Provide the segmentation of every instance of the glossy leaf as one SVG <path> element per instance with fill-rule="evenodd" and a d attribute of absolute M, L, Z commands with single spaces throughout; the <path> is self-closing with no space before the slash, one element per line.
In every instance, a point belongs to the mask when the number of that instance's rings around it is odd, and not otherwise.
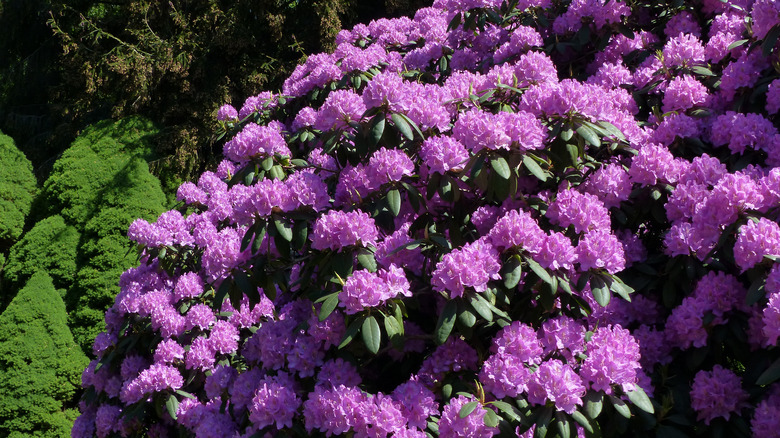
<path fill-rule="evenodd" d="M 381 343 L 381 331 L 378 323 L 372 314 L 364 319 L 361 330 L 362 338 L 368 350 L 372 353 L 376 354 L 379 350 Z"/>
<path fill-rule="evenodd" d="M 450 334 L 454 326 L 457 310 L 457 302 L 454 300 L 448 300 L 443 309 L 439 317 L 435 331 L 436 335 L 435 340 L 440 345 L 446 341 Z"/>

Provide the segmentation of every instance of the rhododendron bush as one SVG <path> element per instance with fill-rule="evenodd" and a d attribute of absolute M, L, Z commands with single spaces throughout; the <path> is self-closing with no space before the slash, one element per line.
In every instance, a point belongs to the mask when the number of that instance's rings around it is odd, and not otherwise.
<path fill-rule="evenodd" d="M 777 113 L 780 108 L 780 4 L 770 0 L 655 2 L 515 0 L 438 0 L 411 18 L 383 19 L 340 32 L 335 53 L 311 55 L 287 80 L 282 91 L 249 97 L 239 111 L 226 104 L 218 113 L 225 159 L 217 169 L 179 187 L 180 208 L 162 214 L 154 224 L 138 219 L 127 233 L 139 246 L 141 265 L 121 275 L 121 290 L 94 345 L 95 359 L 83 374 L 84 396 L 73 436 L 345 436 L 366 437 L 615 436 L 776 435 L 780 429 L 780 277 L 780 140 Z"/>

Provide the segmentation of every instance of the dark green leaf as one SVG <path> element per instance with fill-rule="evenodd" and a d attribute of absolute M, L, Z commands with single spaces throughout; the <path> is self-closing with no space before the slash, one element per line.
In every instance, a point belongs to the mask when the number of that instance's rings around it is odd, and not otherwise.
<path fill-rule="evenodd" d="M 645 392 L 640 386 L 636 386 L 635 390 L 626 392 L 626 394 L 630 401 L 636 406 L 646 412 L 652 414 L 654 413 L 654 409 L 653 405 L 651 401 Z"/>
<path fill-rule="evenodd" d="M 550 422 L 552 418 L 553 413 L 553 409 L 549 406 L 543 408 L 538 417 L 536 421 L 536 425 L 535 438 L 544 438 L 547 434 Z"/>
<path fill-rule="evenodd" d="M 339 301 L 338 297 L 339 293 L 337 292 L 327 296 L 327 297 L 323 302 L 318 317 L 319 321 L 323 321 L 335 310 L 338 305 Z"/>
<path fill-rule="evenodd" d="M 299 220 L 293 224 L 293 232 L 292 247 L 296 250 L 301 250 L 305 245 L 307 241 L 308 233 L 308 225 L 307 221 L 303 220 Z"/>
<path fill-rule="evenodd" d="M 175 390 L 175 393 L 180 395 L 186 398 L 192 399 L 196 399 L 198 398 L 194 395 L 186 391 L 180 390 Z"/>
<path fill-rule="evenodd" d="M 507 162 L 505 158 L 501 156 L 496 156 L 491 158 L 490 162 L 493 169 L 502 179 L 507 180 L 511 177 L 511 171 Z"/>
<path fill-rule="evenodd" d="M 571 438 L 571 432 L 570 425 L 568 419 L 565 414 L 561 412 L 557 412 L 555 416 L 556 418 L 556 423 L 560 438 Z"/>
<path fill-rule="evenodd" d="M 629 406 L 622 400 L 618 398 L 613 395 L 609 395 L 609 398 L 613 406 L 620 415 L 626 418 L 630 418 L 631 414 Z"/>
<path fill-rule="evenodd" d="M 258 228 L 254 239 L 252 243 L 252 252 L 257 253 L 260 249 L 266 234 L 267 228 L 265 222 L 261 222 Z"/>
<path fill-rule="evenodd" d="M 394 125 L 399 131 L 403 136 L 410 140 L 414 140 L 414 135 L 413 131 L 411 127 L 406 120 L 402 115 L 394 112 L 391 116 L 391 121 L 392 119 Z"/>
<path fill-rule="evenodd" d="M 479 401 L 475 400 L 467 403 L 462 406 L 459 412 L 459 417 L 461 418 L 465 418 L 469 416 L 477 407 L 479 405 Z"/>
<path fill-rule="evenodd" d="M 601 142 L 599 137 L 594 130 L 589 127 L 585 125 L 581 125 L 575 130 L 587 143 L 592 145 L 596 147 L 601 147 Z"/>
<path fill-rule="evenodd" d="M 212 306 L 215 311 L 221 309 L 223 303 L 229 292 L 232 287 L 232 280 L 229 278 L 224 279 L 216 291 L 214 302 Z"/>
<path fill-rule="evenodd" d="M 543 281 L 548 284 L 553 284 L 553 279 L 546 270 L 537 262 L 530 257 L 526 257 L 525 260 L 531 270 Z"/>
<path fill-rule="evenodd" d="M 381 331 L 378 323 L 373 315 L 366 317 L 362 325 L 361 331 L 363 340 L 367 348 L 371 353 L 376 354 L 379 350 L 381 343 Z"/>
<path fill-rule="evenodd" d="M 346 329 L 341 342 L 338 347 L 340 349 L 345 347 L 350 344 L 360 329 L 365 317 L 359 317 L 353 321 Z"/>
<path fill-rule="evenodd" d="M 742 39 L 734 42 L 728 46 L 728 51 L 730 51 L 734 49 L 743 45 L 749 41 L 748 39 Z"/>
<path fill-rule="evenodd" d="M 579 424 L 589 433 L 593 433 L 594 431 L 593 427 L 589 419 L 579 411 L 574 411 L 571 415 L 572 419 L 573 419 Z"/>
<path fill-rule="evenodd" d="M 603 395 L 599 392 L 590 392 L 583 398 L 584 404 L 584 410 L 586 415 L 591 419 L 596 419 L 600 414 L 602 410 L 603 404 Z"/>
<path fill-rule="evenodd" d="M 274 166 L 274 162 L 273 157 L 267 157 L 262 161 L 261 166 L 264 171 L 270 171 L 270 169 Z"/>
<path fill-rule="evenodd" d="M 455 322 L 457 310 L 457 302 L 454 300 L 448 300 L 439 316 L 436 328 L 436 342 L 440 345 L 446 341 L 452 330 Z"/>
<path fill-rule="evenodd" d="M 764 38 L 762 45 L 762 51 L 764 56 L 770 56 L 775 46 L 780 35 L 780 24 L 775 24 L 769 31 Z"/>
<path fill-rule="evenodd" d="M 370 137 L 373 147 L 377 145 L 381 139 L 384 132 L 386 118 L 384 113 L 380 112 L 371 120 L 370 125 Z"/>
<path fill-rule="evenodd" d="M 287 222 L 281 219 L 274 220 L 274 225 L 278 233 L 282 238 L 288 242 L 292 241 L 293 235 L 293 229 L 291 225 Z"/>
<path fill-rule="evenodd" d="M 399 189 L 392 189 L 387 193 L 387 197 L 388 205 L 393 216 L 398 216 L 401 208 L 401 197 Z"/>
<path fill-rule="evenodd" d="M 746 295 L 745 301 L 746 305 L 751 306 L 756 303 L 760 300 L 765 296 L 765 288 L 766 277 L 760 277 L 753 281 Z"/>
<path fill-rule="evenodd" d="M 508 289 L 512 289 L 518 285 L 522 277 L 522 261 L 520 257 L 516 255 L 514 255 L 507 260 L 503 265 L 501 273 L 504 286 Z"/>
<path fill-rule="evenodd" d="M 469 303 L 474 310 L 484 319 L 488 321 L 493 321 L 493 312 L 491 308 L 490 303 L 483 297 L 478 293 L 469 295 Z"/>
<path fill-rule="evenodd" d="M 547 181 L 548 176 L 547 172 L 544 171 L 533 158 L 526 154 L 523 158 L 523 163 L 530 173 L 538 179 L 543 182 Z"/>
<path fill-rule="evenodd" d="M 502 401 L 493 401 L 488 404 L 493 405 L 508 417 L 510 421 L 515 422 L 520 422 L 523 417 L 521 412 L 517 408 L 510 404 Z"/>
<path fill-rule="evenodd" d="M 590 284 L 592 293 L 597 303 L 603 307 L 606 307 L 609 303 L 611 296 L 610 291 L 606 284 L 602 278 L 596 275 L 593 275 L 590 280 Z"/>
<path fill-rule="evenodd" d="M 780 377 L 780 359 L 778 359 L 767 368 L 759 377 L 756 382 L 757 385 L 762 386 L 767 385 L 779 379 Z"/>
<path fill-rule="evenodd" d="M 477 320 L 476 316 L 471 309 L 467 308 L 459 309 L 457 316 L 458 322 L 463 325 L 461 327 L 471 328 L 475 325 Z"/>

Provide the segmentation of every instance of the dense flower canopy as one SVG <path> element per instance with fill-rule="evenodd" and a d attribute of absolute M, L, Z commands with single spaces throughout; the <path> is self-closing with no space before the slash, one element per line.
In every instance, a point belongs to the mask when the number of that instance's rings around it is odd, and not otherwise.
<path fill-rule="evenodd" d="M 154 223 L 136 220 L 128 234 L 139 246 L 141 265 L 126 272 L 82 382 L 87 391 L 72 436 L 267 436 L 351 435 L 357 437 L 475 436 L 610 435 L 703 434 L 716 427 L 735 437 L 778 430 L 777 398 L 780 273 L 775 263 L 780 254 L 780 137 L 776 115 L 780 18 L 773 1 L 703 0 L 672 7 L 654 2 L 438 0 L 411 18 L 381 19 L 339 33 L 336 52 L 310 56 L 287 80 L 281 93 L 250 97 L 239 112 L 227 105 L 219 110 L 226 161 L 178 191 L 181 208 L 164 214 Z"/>

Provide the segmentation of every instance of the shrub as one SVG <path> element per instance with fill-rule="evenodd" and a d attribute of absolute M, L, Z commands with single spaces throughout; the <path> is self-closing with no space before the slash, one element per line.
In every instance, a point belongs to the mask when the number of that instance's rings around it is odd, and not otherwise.
<path fill-rule="evenodd" d="M 38 222 L 11 248 L 3 273 L 4 277 L 4 291 L 18 291 L 33 274 L 39 271 L 43 271 L 49 274 L 58 289 L 66 289 L 72 284 L 77 268 L 76 260 L 80 234 L 76 228 L 66 223 L 62 216 L 54 215 Z M 13 297 L 7 296 L 7 303 Z"/>
<path fill-rule="evenodd" d="M 410 19 L 380 20 L 339 33 L 335 53 L 310 56 L 287 80 L 281 92 L 249 97 L 241 109 L 225 106 L 219 111 L 226 161 L 178 190 L 183 207 L 162 214 L 155 223 L 137 219 L 127 233 L 142 249 L 142 265 L 122 274 L 119 294 L 93 347 L 98 359 L 83 373 L 89 399 L 74 427 L 73 436 L 187 433 L 197 436 L 309 435 L 386 436 L 686 436 L 722 433 L 741 437 L 777 429 L 780 319 L 780 227 L 777 112 L 780 101 L 770 57 L 777 57 L 780 20 L 774 2 L 758 0 L 751 9 L 709 0 L 676 6 L 660 3 L 439 0 Z M 99 418 L 108 409 L 121 421 L 106 423 Z"/>
<path fill-rule="evenodd" d="M 0 132 L 0 249 L 6 249 L 16 242 L 22 234 L 26 218 L 30 211 L 33 199 L 37 190 L 37 183 L 32 171 L 32 166 L 21 151 L 17 149 L 12 139 Z"/>
<path fill-rule="evenodd" d="M 0 434 L 9 437 L 58 437 L 67 436 L 77 414 L 76 406 L 80 372 L 89 361 L 74 342 L 66 322 L 67 317 L 64 304 L 50 277 L 44 272 L 36 272 L 0 316 Z"/>

